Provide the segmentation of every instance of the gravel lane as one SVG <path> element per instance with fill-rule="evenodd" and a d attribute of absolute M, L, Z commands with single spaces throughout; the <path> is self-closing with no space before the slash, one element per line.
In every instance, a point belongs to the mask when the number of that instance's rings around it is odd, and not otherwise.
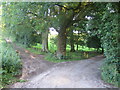
<path fill-rule="evenodd" d="M 116 88 L 111 85 L 106 83 L 102 80 L 101 79 L 100 71 L 100 67 L 103 61 L 103 57 L 102 56 L 99 56 L 89 59 L 78 61 L 65 62 L 61 63 L 55 64 L 50 68 L 46 71 L 36 76 L 35 76 L 32 78 L 27 82 L 15 84 L 13 88 Z"/>

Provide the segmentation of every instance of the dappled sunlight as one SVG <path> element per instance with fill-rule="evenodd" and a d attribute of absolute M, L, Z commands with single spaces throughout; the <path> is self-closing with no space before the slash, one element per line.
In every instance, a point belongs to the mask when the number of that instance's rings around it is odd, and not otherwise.
<path fill-rule="evenodd" d="M 29 53 L 29 51 L 27 50 L 25 50 L 25 53 Z"/>
<path fill-rule="evenodd" d="M 35 56 L 31 55 L 29 56 L 33 59 L 35 59 Z"/>

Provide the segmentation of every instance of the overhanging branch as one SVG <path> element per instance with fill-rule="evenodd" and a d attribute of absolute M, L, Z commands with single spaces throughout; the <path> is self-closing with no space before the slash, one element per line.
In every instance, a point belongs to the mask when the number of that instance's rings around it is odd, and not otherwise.
<path fill-rule="evenodd" d="M 55 5 L 65 9 L 68 10 L 73 10 L 74 11 L 80 8 L 81 4 L 81 2 L 79 2 L 78 6 L 75 8 L 72 7 L 68 8 L 64 6 L 59 4 L 55 4 Z"/>

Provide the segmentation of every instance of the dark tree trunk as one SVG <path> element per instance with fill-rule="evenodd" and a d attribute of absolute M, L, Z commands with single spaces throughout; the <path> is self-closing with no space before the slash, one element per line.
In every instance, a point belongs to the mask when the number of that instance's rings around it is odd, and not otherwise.
<path fill-rule="evenodd" d="M 75 52 L 74 43 L 71 43 L 71 48 L 70 52 Z"/>
<path fill-rule="evenodd" d="M 77 42 L 77 46 L 76 50 L 78 51 L 79 47 L 79 30 L 78 33 Z"/>
<path fill-rule="evenodd" d="M 42 51 L 44 52 L 48 52 L 48 30 L 44 31 L 46 32 L 42 32 Z"/>
<path fill-rule="evenodd" d="M 64 14 L 60 12 L 60 14 L 62 18 L 60 22 L 60 30 L 58 32 L 58 36 L 57 49 L 57 58 L 60 59 L 65 59 L 66 53 L 66 44 L 67 34 L 66 36 L 67 32 L 66 33 L 67 28 L 68 28 L 72 25 L 73 15 L 72 14 L 68 15 L 62 15 Z"/>
<path fill-rule="evenodd" d="M 99 48 L 97 48 L 97 54 L 99 52 Z"/>
<path fill-rule="evenodd" d="M 77 42 L 77 47 L 76 49 L 78 52 L 79 46 Z"/>
<path fill-rule="evenodd" d="M 70 42 L 71 50 L 69 51 L 74 52 L 75 52 L 74 43 L 74 39 L 73 30 L 71 30 L 70 33 Z"/>
<path fill-rule="evenodd" d="M 58 34 L 58 38 L 57 47 L 57 58 L 59 59 L 63 59 L 64 56 L 66 56 L 66 28 L 61 28 L 61 29 Z"/>
<path fill-rule="evenodd" d="M 102 53 L 104 53 L 104 48 L 102 46 Z"/>

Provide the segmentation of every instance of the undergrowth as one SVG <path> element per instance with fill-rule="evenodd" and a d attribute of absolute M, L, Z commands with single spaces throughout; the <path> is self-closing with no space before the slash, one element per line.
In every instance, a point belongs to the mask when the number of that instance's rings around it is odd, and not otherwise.
<path fill-rule="evenodd" d="M 11 44 L 6 43 L 5 41 L 1 40 L 0 43 L 0 59 L 1 61 L 0 62 L 2 63 L 0 71 L 0 81 L 1 83 L 0 88 L 3 88 L 10 84 L 11 84 L 17 81 L 17 78 L 14 76 L 21 75 L 21 68 L 22 64 L 20 58 L 17 54 L 15 50 L 13 49 Z"/>

